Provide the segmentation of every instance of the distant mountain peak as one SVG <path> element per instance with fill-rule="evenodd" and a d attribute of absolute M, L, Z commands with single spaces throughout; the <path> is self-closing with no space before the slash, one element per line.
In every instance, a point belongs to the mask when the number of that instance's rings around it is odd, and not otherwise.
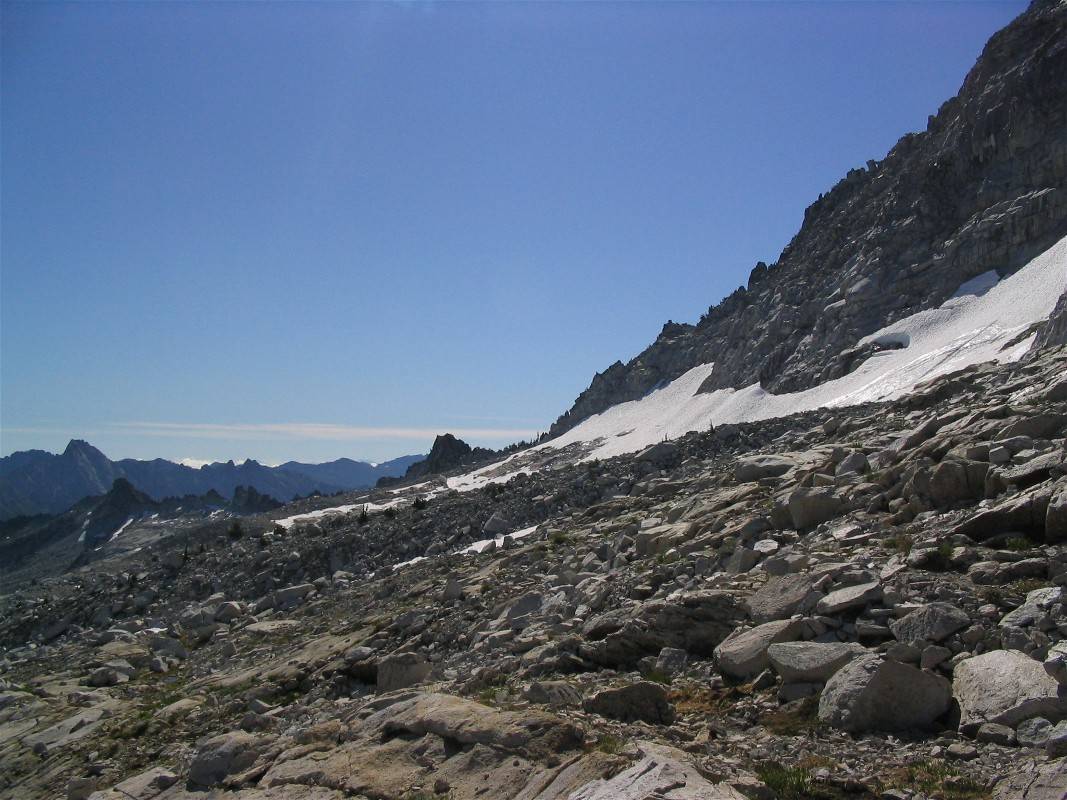
<path fill-rule="evenodd" d="M 61 455 L 40 451 L 22 451 L 0 459 L 0 520 L 24 514 L 63 512 L 85 497 L 109 495 L 115 491 L 124 496 L 142 492 L 154 502 L 187 495 L 201 496 L 213 491 L 220 500 L 235 496 L 237 487 L 243 485 L 254 491 L 241 498 L 239 505 L 244 508 L 265 508 L 276 499 L 283 501 L 317 492 L 326 494 L 373 487 L 380 477 L 401 476 L 409 464 L 422 456 L 405 456 L 376 466 L 347 459 L 321 464 L 286 463 L 279 467 L 264 465 L 250 458 L 237 465 L 233 460 L 195 467 L 162 459 L 148 461 L 131 459 L 112 461 L 100 450 L 83 439 L 71 439 Z"/>
<path fill-rule="evenodd" d="M 71 439 L 68 443 L 62 455 L 66 457 L 72 457 L 78 455 L 83 455 L 93 457 L 103 457 L 103 453 L 84 440 L 78 439 Z"/>

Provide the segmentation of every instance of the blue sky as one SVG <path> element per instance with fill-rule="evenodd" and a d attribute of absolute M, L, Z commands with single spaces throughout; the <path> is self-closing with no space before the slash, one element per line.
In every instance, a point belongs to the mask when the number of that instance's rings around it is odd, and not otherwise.
<path fill-rule="evenodd" d="M 879 157 L 955 93 L 988 37 L 1026 7 L 1024 2 L 907 3 L 113 3 L 2 4 L 2 192 L 0 203 L 0 450 L 61 449 L 70 437 L 87 438 L 115 458 L 381 459 L 427 449 L 435 432 L 452 431 L 473 443 L 497 446 L 547 428 L 600 369 L 643 350 L 666 320 L 691 321 L 745 280 L 756 260 L 772 262 L 801 223 L 803 209 L 853 167 Z"/>

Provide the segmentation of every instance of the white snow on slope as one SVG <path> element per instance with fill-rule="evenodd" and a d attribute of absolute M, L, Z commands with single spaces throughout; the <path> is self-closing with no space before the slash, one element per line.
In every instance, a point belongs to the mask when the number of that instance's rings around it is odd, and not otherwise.
<path fill-rule="evenodd" d="M 107 541 L 109 542 L 113 541 L 135 520 L 131 517 L 122 524 L 119 529 L 114 532 Z"/>
<path fill-rule="evenodd" d="M 312 522 L 330 516 L 350 513 L 365 506 L 368 514 L 398 506 L 401 502 L 400 498 L 381 504 L 377 504 L 369 502 L 343 505 L 321 509 L 280 519 L 273 521 L 277 524 L 287 529 L 297 522 Z"/>
<path fill-rule="evenodd" d="M 476 541 L 456 552 L 457 554 L 480 553 L 486 549 L 490 544 L 494 543 L 499 547 L 503 547 L 505 535 L 513 540 L 524 538 L 536 532 L 538 526 L 535 525 L 489 539 Z"/>
<path fill-rule="evenodd" d="M 804 391 L 773 396 L 755 384 L 739 390 L 728 389 L 697 395 L 696 390 L 713 369 L 711 364 L 696 367 L 663 388 L 633 402 L 619 404 L 587 420 L 543 446 L 561 447 L 573 442 L 605 440 L 589 457 L 601 458 L 633 452 L 655 442 L 719 424 L 766 419 L 824 406 L 834 407 L 898 398 L 924 381 L 982 361 L 1019 359 L 1031 345 L 1032 337 L 1005 350 L 1005 345 L 1034 322 L 1047 318 L 1067 283 L 1067 237 L 1009 277 L 999 281 L 993 271 L 967 282 L 939 308 L 923 311 L 890 325 L 862 340 L 861 344 L 878 341 L 908 343 L 903 349 L 885 350 L 869 358 L 853 373 Z"/>
<path fill-rule="evenodd" d="M 773 396 L 756 384 L 738 390 L 730 389 L 697 395 L 696 391 L 713 370 L 713 363 L 695 367 L 669 384 L 636 401 L 619 404 L 580 423 L 570 431 L 532 450 L 559 449 L 579 442 L 601 442 L 583 458 L 605 458 L 635 452 L 661 440 L 717 425 L 770 418 L 821 407 L 834 407 L 899 398 L 927 380 L 986 360 L 1014 361 L 1023 356 L 1032 342 L 1032 336 L 1005 349 L 1005 345 L 1035 322 L 1047 318 L 1067 285 L 1067 237 L 1002 281 L 992 270 L 967 282 L 939 308 L 923 311 L 894 323 L 865 338 L 861 342 L 905 343 L 904 349 L 882 351 L 869 358 L 851 374 L 801 392 Z M 508 471 L 497 464 L 448 480 L 449 488 L 465 491 L 493 482 L 504 482 L 523 471 L 516 462 L 516 470 Z M 503 463 L 523 457 L 520 452 Z"/>

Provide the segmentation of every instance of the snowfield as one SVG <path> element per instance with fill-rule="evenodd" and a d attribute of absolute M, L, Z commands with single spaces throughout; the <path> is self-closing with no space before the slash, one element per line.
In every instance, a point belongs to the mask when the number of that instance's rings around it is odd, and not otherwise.
<path fill-rule="evenodd" d="M 760 420 L 821 407 L 836 407 L 899 398 L 926 380 L 984 361 L 1012 361 L 1023 357 L 1033 341 L 1033 335 L 1015 341 L 1034 323 L 1047 318 L 1067 285 L 1067 236 L 1002 281 L 992 270 L 967 282 L 939 308 L 923 311 L 894 323 L 862 339 L 861 344 L 876 342 L 905 347 L 876 353 L 850 374 L 801 392 L 773 395 L 756 384 L 697 395 L 697 389 L 712 372 L 714 364 L 700 365 L 639 400 L 618 404 L 588 419 L 557 438 L 537 446 L 533 451 L 557 449 L 578 443 L 590 444 L 582 459 L 606 458 L 639 451 L 650 444 L 714 425 Z M 449 480 L 449 487 L 462 491 L 505 480 L 524 470 L 518 466 L 510 473 L 498 463 Z M 504 464 L 525 454 L 512 455 Z"/>

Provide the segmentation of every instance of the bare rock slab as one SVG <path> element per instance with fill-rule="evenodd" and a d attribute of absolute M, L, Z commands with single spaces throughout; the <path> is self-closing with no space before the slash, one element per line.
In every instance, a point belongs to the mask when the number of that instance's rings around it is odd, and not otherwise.
<path fill-rule="evenodd" d="M 853 732 L 902 730 L 928 727 L 949 708 L 951 697 L 950 683 L 942 677 L 893 660 L 882 660 L 874 654 L 853 659 L 830 678 L 820 698 L 819 719 L 839 729 Z"/>
<path fill-rule="evenodd" d="M 654 724 L 672 724 L 676 713 L 667 698 L 667 692 L 662 685 L 648 681 L 641 681 L 622 687 L 603 690 L 584 701 L 583 706 L 587 712 L 626 722 L 642 721 Z"/>
<path fill-rule="evenodd" d="M 854 659 L 869 652 L 861 644 L 849 643 L 784 642 L 769 645 L 767 652 L 770 664 L 781 677 L 784 683 L 824 683 L 841 668 Z"/>
<path fill-rule="evenodd" d="M 1015 727 L 1024 720 L 1039 716 L 1052 720 L 1067 717 L 1067 686 L 1061 685 L 1045 671 L 1043 664 L 1018 651 L 998 650 L 973 657 L 959 663 L 954 669 L 952 690 L 961 710 L 960 732 L 972 734 L 986 721 Z"/>
<path fill-rule="evenodd" d="M 568 800 L 745 800 L 744 796 L 731 787 L 724 784 L 713 784 L 700 775 L 684 752 L 669 747 L 640 741 L 639 745 L 641 757 L 634 765 L 609 780 L 599 780 L 588 784 L 570 795 Z"/>
<path fill-rule="evenodd" d="M 769 666 L 768 649 L 773 643 L 794 641 L 799 638 L 803 630 L 803 624 L 798 620 L 779 620 L 773 622 L 769 622 L 751 629 L 734 632 L 715 648 L 715 658 L 720 670 L 725 674 L 738 678 L 746 678 L 757 674 Z"/>

